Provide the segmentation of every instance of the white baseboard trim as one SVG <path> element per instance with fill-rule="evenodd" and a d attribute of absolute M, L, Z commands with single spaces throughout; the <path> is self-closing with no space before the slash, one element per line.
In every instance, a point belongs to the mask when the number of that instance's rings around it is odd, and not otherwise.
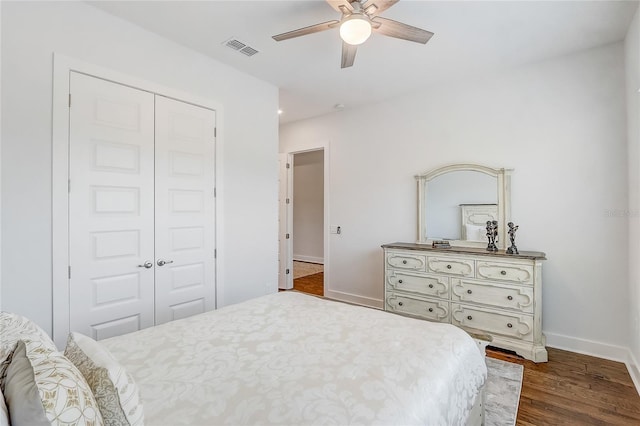
<path fill-rule="evenodd" d="M 335 300 L 379 309 L 383 309 L 383 304 L 382 300 L 356 295 L 344 292 L 336 291 L 326 289 L 324 297 L 326 298 Z"/>
<path fill-rule="evenodd" d="M 629 348 L 584 339 L 547 332 L 543 332 L 547 339 L 547 346 L 555 348 L 606 359 L 619 362 L 626 363 L 629 352 Z"/>
<path fill-rule="evenodd" d="M 308 256 L 302 255 L 298 255 L 294 254 L 293 256 L 293 260 L 296 261 L 319 264 L 324 264 L 324 259 L 321 257 Z"/>
<path fill-rule="evenodd" d="M 630 349 L 628 352 L 628 357 L 627 362 L 625 362 L 630 375 L 638 393 L 640 396 L 640 365 L 635 358 Z"/>
<path fill-rule="evenodd" d="M 552 333 L 544 332 L 547 339 L 547 346 L 555 348 L 610 360 L 620 362 L 625 364 L 635 386 L 640 396 L 640 365 L 634 357 L 630 349 L 625 347 L 614 345 Z"/>

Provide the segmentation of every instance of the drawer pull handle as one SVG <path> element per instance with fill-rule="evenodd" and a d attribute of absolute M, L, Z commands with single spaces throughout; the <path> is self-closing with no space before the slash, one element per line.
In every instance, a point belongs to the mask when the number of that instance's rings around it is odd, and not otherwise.
<path fill-rule="evenodd" d="M 407 264 L 407 260 L 403 260 L 402 262 L 403 264 Z"/>
<path fill-rule="evenodd" d="M 502 276 L 506 275 L 506 271 L 504 270 L 503 269 L 500 273 L 502 274 L 500 275 L 504 275 Z"/>
<path fill-rule="evenodd" d="M 447 269 L 451 269 L 453 267 L 449 264 L 445 267 L 447 267 Z"/>
<path fill-rule="evenodd" d="M 403 302 L 398 302 L 399 307 L 400 306 L 403 306 Z"/>
<path fill-rule="evenodd" d="M 514 327 L 513 326 L 512 323 L 507 323 L 507 327 L 510 328 Z"/>
<path fill-rule="evenodd" d="M 397 281 L 399 282 L 397 283 L 402 284 L 403 282 L 403 280 L 401 279 Z"/>
<path fill-rule="evenodd" d="M 470 289 L 468 289 L 467 292 L 468 294 L 472 294 L 472 290 Z"/>
<path fill-rule="evenodd" d="M 428 310 L 431 314 L 433 312 L 433 308 L 429 308 Z"/>
<path fill-rule="evenodd" d="M 429 288 L 433 288 L 435 286 L 433 284 L 429 284 L 428 286 Z"/>
<path fill-rule="evenodd" d="M 468 321 L 469 320 L 472 320 L 473 319 L 471 315 L 467 316 Z"/>
<path fill-rule="evenodd" d="M 507 299 L 511 301 L 512 299 L 513 301 L 513 296 L 509 295 L 508 297 L 507 295 Z"/>

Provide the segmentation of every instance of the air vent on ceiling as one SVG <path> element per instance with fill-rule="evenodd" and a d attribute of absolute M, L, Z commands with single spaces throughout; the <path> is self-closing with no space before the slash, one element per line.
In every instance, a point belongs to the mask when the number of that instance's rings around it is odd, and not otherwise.
<path fill-rule="evenodd" d="M 257 50 L 238 40 L 234 38 L 232 38 L 224 42 L 226 46 L 243 54 L 250 57 L 258 53 L 258 50 Z"/>

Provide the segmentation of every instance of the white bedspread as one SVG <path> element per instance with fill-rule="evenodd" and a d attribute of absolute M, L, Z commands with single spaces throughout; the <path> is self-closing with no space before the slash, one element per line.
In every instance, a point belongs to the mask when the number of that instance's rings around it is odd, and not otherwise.
<path fill-rule="evenodd" d="M 454 326 L 411 319 L 372 309 L 323 300 L 294 292 L 284 292 L 259 298 L 204 314 L 102 341 L 132 374 L 140 388 L 145 414 L 145 423 L 149 425 L 280 424 L 293 425 L 316 424 L 403 424 L 452 425 L 463 424 L 479 389 L 486 379 L 486 365 L 474 341 L 465 333 Z"/>

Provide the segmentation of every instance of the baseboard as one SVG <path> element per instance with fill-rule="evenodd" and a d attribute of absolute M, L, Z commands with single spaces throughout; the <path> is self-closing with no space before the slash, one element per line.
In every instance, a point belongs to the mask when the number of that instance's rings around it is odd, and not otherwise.
<path fill-rule="evenodd" d="M 547 332 L 543 332 L 547 340 L 546 345 L 555 348 L 606 359 L 619 362 L 626 363 L 628 359 L 629 349 L 625 347 L 619 346 L 568 336 Z"/>
<path fill-rule="evenodd" d="M 320 264 L 324 264 L 324 259 L 321 257 L 308 256 L 302 255 L 298 255 L 294 254 L 293 256 L 293 260 L 296 261 L 311 263 Z"/>
<path fill-rule="evenodd" d="M 626 364 L 627 368 L 638 393 L 640 396 L 640 365 L 635 358 L 630 349 L 628 352 L 628 358 Z"/>
<path fill-rule="evenodd" d="M 640 365 L 634 357 L 630 349 L 625 347 L 614 345 L 552 333 L 544 332 L 547 339 L 547 346 L 555 348 L 619 362 L 625 364 L 637 391 L 640 396 Z"/>
<path fill-rule="evenodd" d="M 324 296 L 326 298 L 349 303 L 370 307 L 378 309 L 382 309 L 383 305 L 382 300 L 351 294 L 349 293 L 331 290 L 326 290 Z"/>

